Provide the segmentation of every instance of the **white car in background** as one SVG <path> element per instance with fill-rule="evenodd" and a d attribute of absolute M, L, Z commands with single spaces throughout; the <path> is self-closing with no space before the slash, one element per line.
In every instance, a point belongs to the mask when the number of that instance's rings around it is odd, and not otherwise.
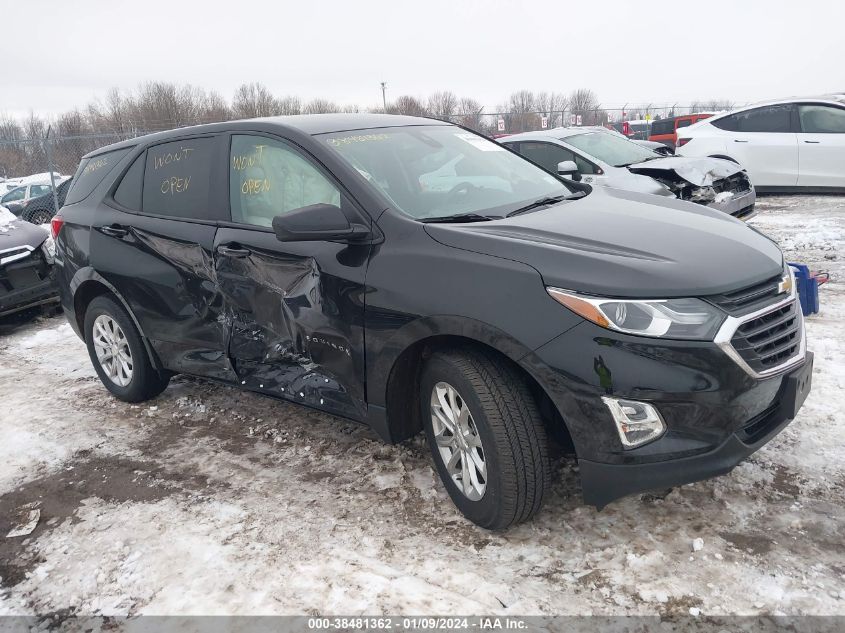
<path fill-rule="evenodd" d="M 794 98 L 763 103 L 716 115 L 679 131 L 676 154 L 684 156 L 725 158 L 745 167 L 758 191 L 767 192 L 798 190 L 828 192 L 845 190 L 845 95 L 828 95 L 814 98 Z"/>
<path fill-rule="evenodd" d="M 744 169 L 736 163 L 712 158 L 688 158 L 658 154 L 634 141 L 603 129 L 579 127 L 566 127 L 516 134 L 497 139 L 500 143 L 550 172 L 595 186 L 599 185 L 623 190 L 676 198 L 708 206 L 743 220 L 753 217 L 756 198 L 755 190 Z"/>

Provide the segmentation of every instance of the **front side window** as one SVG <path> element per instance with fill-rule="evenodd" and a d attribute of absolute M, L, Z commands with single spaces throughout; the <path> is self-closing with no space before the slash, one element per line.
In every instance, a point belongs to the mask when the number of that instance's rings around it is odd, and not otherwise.
<path fill-rule="evenodd" d="M 31 198 L 43 195 L 51 191 L 51 185 L 32 185 L 30 191 L 30 196 Z"/>
<path fill-rule="evenodd" d="M 203 137 L 160 144 L 150 147 L 147 151 L 142 194 L 143 213 L 194 219 L 208 219 L 211 164 L 215 138 Z"/>
<path fill-rule="evenodd" d="M 260 136 L 233 135 L 231 145 L 229 167 L 230 204 L 233 221 L 265 227 L 270 227 L 275 216 L 316 204 L 327 204 L 341 207 L 340 191 L 327 177 L 297 151 L 284 142 Z"/>
<path fill-rule="evenodd" d="M 556 174 L 558 163 L 565 161 L 575 161 L 575 155 L 572 151 L 554 144 L 545 142 L 528 142 L 524 141 L 520 143 L 520 153 L 533 162 L 543 167 L 548 171 Z"/>
<path fill-rule="evenodd" d="M 831 133 L 845 133 L 845 109 L 824 105 L 798 105 L 802 133 L 809 133 L 826 134 Z"/>
<path fill-rule="evenodd" d="M 729 131 L 753 133 L 765 132 L 770 133 L 788 133 L 792 131 L 791 119 L 792 107 L 789 103 L 779 105 L 767 106 L 736 113 L 712 122 L 715 127 Z"/>
<path fill-rule="evenodd" d="M 560 180 L 543 169 L 507 150 L 500 144 L 457 127 L 435 125 L 382 128 L 319 135 L 325 144 L 338 154 L 400 211 L 413 218 L 422 219 L 474 213 L 490 217 L 503 215 L 537 199 L 550 196 L 567 195 L 571 192 Z"/>
<path fill-rule="evenodd" d="M 563 141 L 588 155 L 613 166 L 621 167 L 655 158 L 658 154 L 625 138 L 610 134 L 598 132 L 590 132 L 564 137 Z"/>

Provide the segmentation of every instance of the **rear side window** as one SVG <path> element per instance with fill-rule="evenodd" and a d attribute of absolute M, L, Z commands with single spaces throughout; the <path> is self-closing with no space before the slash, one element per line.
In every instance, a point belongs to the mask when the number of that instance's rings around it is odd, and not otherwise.
<path fill-rule="evenodd" d="M 799 105 L 799 114 L 802 132 L 807 133 L 845 133 L 845 109 L 822 105 L 811 105 Z"/>
<path fill-rule="evenodd" d="M 673 134 L 673 120 L 657 120 L 652 123 L 651 135 L 656 135 Z"/>
<path fill-rule="evenodd" d="M 682 119 L 677 121 L 676 129 L 686 127 L 691 125 L 693 121 L 690 119 Z"/>
<path fill-rule="evenodd" d="M 136 211 L 140 211 L 142 207 L 142 191 L 144 172 L 146 157 L 146 151 L 136 158 L 123 177 L 113 196 L 115 201 L 124 207 Z"/>
<path fill-rule="evenodd" d="M 713 121 L 714 126 L 727 131 L 748 132 L 787 133 L 792 131 L 791 118 L 792 106 L 788 104 L 763 107 L 741 112 Z"/>
<path fill-rule="evenodd" d="M 125 148 L 101 154 L 82 160 L 73 179 L 73 183 L 66 197 L 65 204 L 74 204 L 86 198 L 127 154 L 131 148 Z"/>
<path fill-rule="evenodd" d="M 210 179 L 213 150 L 216 138 L 204 137 L 161 144 L 148 148 L 146 156 L 142 192 L 142 210 L 145 213 L 194 219 L 205 219 L 209 217 L 208 209 L 209 205 Z"/>

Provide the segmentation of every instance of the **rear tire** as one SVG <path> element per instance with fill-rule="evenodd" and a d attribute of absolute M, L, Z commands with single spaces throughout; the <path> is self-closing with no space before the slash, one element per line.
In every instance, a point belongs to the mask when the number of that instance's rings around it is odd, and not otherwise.
<path fill-rule="evenodd" d="M 159 374 L 152 365 L 148 354 L 136 326 L 123 307 L 109 296 L 97 296 L 88 306 L 84 321 L 85 339 L 91 361 L 102 383 L 118 399 L 128 402 L 141 402 L 159 395 L 169 383 L 170 374 Z"/>
<path fill-rule="evenodd" d="M 551 474 L 546 435 L 539 411 L 524 379 L 502 359 L 483 351 L 469 348 L 456 351 L 437 352 L 426 362 L 421 379 L 421 407 L 426 434 L 437 470 L 452 500 L 465 517 L 482 527 L 493 530 L 500 530 L 529 519 L 537 513 L 550 486 Z M 449 431 L 450 424 L 460 432 Z M 469 468 L 464 468 L 464 456 Z"/>

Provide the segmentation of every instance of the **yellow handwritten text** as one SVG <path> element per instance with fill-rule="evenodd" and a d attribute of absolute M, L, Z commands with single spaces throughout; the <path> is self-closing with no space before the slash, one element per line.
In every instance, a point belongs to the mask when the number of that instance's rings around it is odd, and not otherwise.
<path fill-rule="evenodd" d="M 263 145 L 255 145 L 255 151 L 249 154 L 232 156 L 232 166 L 234 170 L 239 171 L 261 164 L 263 157 L 263 149 L 267 146 Z"/>
<path fill-rule="evenodd" d="M 185 192 L 189 187 L 191 177 L 189 176 L 183 178 L 174 176 L 173 177 L 167 178 L 162 181 L 161 188 L 161 193 L 165 195 L 169 194 L 172 195 Z"/>
<path fill-rule="evenodd" d="M 188 159 L 194 148 L 183 147 L 175 152 L 170 152 L 158 156 L 154 156 L 154 169 L 158 169 L 174 162 Z"/>
<path fill-rule="evenodd" d="M 264 193 L 270 191 L 270 180 L 265 178 L 266 179 L 247 179 L 243 181 L 241 189 L 242 194 L 249 195 Z"/>
<path fill-rule="evenodd" d="M 98 170 L 104 167 L 108 164 L 108 158 L 100 158 L 91 161 L 87 164 L 83 170 L 82 175 L 88 174 Z"/>

